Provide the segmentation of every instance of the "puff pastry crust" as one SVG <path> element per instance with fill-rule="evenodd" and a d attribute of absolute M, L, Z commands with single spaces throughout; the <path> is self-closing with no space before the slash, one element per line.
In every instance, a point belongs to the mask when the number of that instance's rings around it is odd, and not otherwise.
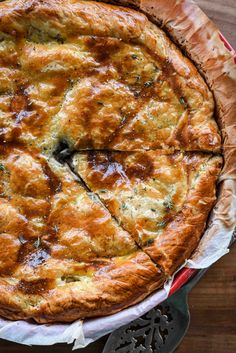
<path fill-rule="evenodd" d="M 7 0 L 0 3 L 0 247 L 0 315 L 12 319 L 33 319 L 39 322 L 69 322 L 77 319 L 111 314 L 138 302 L 163 285 L 165 281 L 195 250 L 204 231 L 209 213 L 216 201 L 216 184 L 222 165 L 220 132 L 214 117 L 215 107 L 212 92 L 202 76 L 194 65 L 154 22 L 163 20 L 157 13 L 158 6 L 162 9 L 163 16 L 168 16 L 169 3 L 161 1 L 115 1 L 115 5 L 98 2 L 77 0 Z"/>
<path fill-rule="evenodd" d="M 216 201 L 215 189 L 216 179 L 220 172 L 222 163 L 222 157 L 200 154 L 188 154 L 178 153 L 167 155 L 159 154 L 155 151 L 148 151 L 123 154 L 119 152 L 101 152 L 79 153 L 73 157 L 73 167 L 92 191 L 96 193 L 108 208 L 111 213 L 134 238 L 136 242 L 164 271 L 166 275 L 170 275 L 191 255 L 192 249 L 196 248 L 206 223 L 206 216 Z"/>

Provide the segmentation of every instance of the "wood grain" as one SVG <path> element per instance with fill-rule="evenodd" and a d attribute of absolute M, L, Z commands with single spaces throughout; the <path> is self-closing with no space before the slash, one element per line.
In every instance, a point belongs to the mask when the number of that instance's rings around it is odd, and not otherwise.
<path fill-rule="evenodd" d="M 236 353 L 236 254 L 236 244 L 229 254 L 224 257 L 219 261 L 208 271 L 204 277 L 192 291 L 189 297 L 189 304 L 191 316 L 191 323 L 187 334 L 175 353 Z M 194 0 L 201 8 L 218 26 L 222 33 L 236 51 L 236 0 Z"/>
<path fill-rule="evenodd" d="M 190 294 L 189 301 L 191 316 L 191 321 L 189 331 L 175 353 L 236 353 L 236 245 L 231 250 L 230 254 L 226 255 L 211 268 Z M 236 50 L 236 0 L 195 0 L 199 5 L 213 21 L 215 21 L 224 35 Z M 71 352 L 71 346 L 65 345 L 57 345 L 50 347 L 28 347 L 1 340 L 0 341 L 0 353 L 42 353 L 46 351 L 48 353 L 67 353 Z M 79 350 L 80 353 L 101 353 L 105 342 L 106 338 L 103 339 L 85 349 Z"/>
<path fill-rule="evenodd" d="M 222 33 L 236 50 L 236 0 L 194 0 L 200 7 L 208 16 L 210 18 L 217 24 L 220 29 Z"/>
<path fill-rule="evenodd" d="M 236 255 L 236 243 L 231 249 L 230 253 L 225 256 L 220 260 L 206 273 L 202 279 L 192 291 L 189 296 L 189 304 L 191 316 L 191 323 L 187 334 L 175 353 L 236 353 L 236 267 L 235 263 Z"/>

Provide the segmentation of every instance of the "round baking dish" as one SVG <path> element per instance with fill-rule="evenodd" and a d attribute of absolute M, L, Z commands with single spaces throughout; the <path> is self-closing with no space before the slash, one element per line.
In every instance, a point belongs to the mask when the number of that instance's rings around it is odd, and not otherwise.
<path fill-rule="evenodd" d="M 233 61 L 232 50 L 229 45 L 212 22 L 204 15 L 196 5 L 187 1 L 171 1 L 167 3 L 164 1 L 121 1 L 113 1 L 113 3 L 131 7 L 139 10 L 147 15 L 149 19 L 163 28 L 173 40 L 182 48 L 185 53 L 195 64 L 206 80 L 214 95 L 217 109 L 216 110 L 217 120 L 222 132 L 223 140 L 223 145 L 224 167 L 220 179 L 218 190 L 218 201 L 212 213 L 208 229 L 203 236 L 199 246 L 192 259 L 191 258 L 193 268 L 197 257 L 205 260 L 206 254 L 204 249 L 216 242 L 216 239 L 220 239 L 222 232 L 227 233 L 227 239 L 223 242 L 226 249 L 232 235 L 236 217 L 234 209 L 236 182 L 236 152 L 235 148 L 236 144 L 235 121 L 236 114 L 235 93 L 236 86 L 235 75 L 235 65 Z M 184 284 L 193 273 L 195 269 L 183 269 L 178 275 L 171 287 L 171 294 Z M 112 325 L 113 329 L 123 324 L 122 319 L 116 326 Z M 217 258 L 217 256 L 209 261 L 214 262 Z M 99 319 L 95 319 L 97 324 Z M 85 326 L 85 336 L 86 334 L 86 324 Z M 99 332 L 95 334 L 99 337 Z M 224 39 L 224 45 L 221 44 Z"/>

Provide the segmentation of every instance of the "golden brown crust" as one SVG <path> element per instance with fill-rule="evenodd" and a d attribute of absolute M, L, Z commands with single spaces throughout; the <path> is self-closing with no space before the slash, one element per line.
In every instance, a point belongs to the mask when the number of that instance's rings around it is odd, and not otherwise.
<path fill-rule="evenodd" d="M 42 155 L 30 153 L 19 147 L 1 148 L 1 164 L 0 179 L 1 191 L 0 206 L 0 222 L 1 256 L 0 266 L 1 276 L 0 284 L 1 290 L 0 301 L 1 305 L 0 314 L 11 319 L 33 318 L 39 322 L 60 321 L 70 321 L 83 317 L 95 316 L 115 312 L 143 298 L 164 283 L 165 277 L 145 253 L 139 250 L 130 235 L 117 225 L 109 213 L 97 199 L 91 198 L 66 167 L 62 167 L 52 159 L 48 163 Z"/>
<path fill-rule="evenodd" d="M 204 229 L 208 215 L 216 200 L 215 185 L 221 169 L 222 157 L 194 153 L 190 154 L 183 154 L 179 153 L 168 155 L 164 155 L 154 151 L 122 154 L 115 152 L 101 152 L 79 153 L 74 156 L 73 165 L 75 172 L 79 173 L 90 189 L 97 194 L 106 205 L 111 213 L 134 238 L 139 245 L 165 272 L 169 277 L 187 259 L 196 248 Z"/>
<path fill-rule="evenodd" d="M 208 238 L 213 237 L 216 230 L 219 230 L 218 221 L 228 230 L 233 231 L 236 220 L 236 214 L 232 206 L 236 188 L 235 184 L 236 176 L 236 126 L 235 122 L 236 110 L 236 71 L 235 58 L 225 45 L 221 37 L 220 32 L 216 25 L 211 21 L 193 1 L 183 0 L 177 1 L 173 0 L 169 1 L 159 0 L 115 0 L 113 3 L 125 5 L 130 5 L 135 8 L 140 10 L 149 17 L 150 20 L 160 25 L 194 62 L 206 80 L 214 95 L 216 105 L 217 121 L 221 129 L 223 140 L 222 144 L 224 160 L 224 167 L 220 177 L 219 189 L 217 202 L 213 214 L 213 219 L 217 219 L 217 224 L 209 230 Z"/>
<path fill-rule="evenodd" d="M 79 318 L 110 314 L 139 301 L 162 285 L 167 275 L 172 274 L 195 249 L 205 226 L 207 216 L 215 201 L 215 186 L 220 167 L 220 157 L 213 157 L 206 162 L 206 169 L 202 176 L 193 172 L 187 184 L 192 187 L 186 194 L 187 202 L 152 245 L 141 245 L 145 251 L 139 251 L 132 237 L 137 240 L 133 231 L 129 234 L 119 226 L 106 209 L 92 196 L 92 200 L 66 167 L 61 167 L 53 157 L 60 141 L 64 149 L 59 160 L 75 149 L 108 149 L 128 151 L 144 149 L 160 149 L 167 154 L 177 150 L 219 152 L 221 144 L 219 132 L 213 116 L 214 108 L 212 94 L 194 66 L 178 49 L 159 28 L 154 25 L 140 12 L 125 8 L 88 1 L 54 0 L 11 0 L 0 3 L 0 141 L 1 147 L 0 182 L 0 236 L 7 251 L 0 254 L 0 314 L 11 319 L 33 318 L 39 322 L 71 321 Z M 222 180 L 235 177 L 235 97 L 230 93 L 235 91 L 235 77 L 232 59 L 214 33 L 216 28 L 196 6 L 185 1 L 123 0 L 114 3 L 133 6 L 147 15 L 151 21 L 160 23 L 198 66 L 212 89 L 216 99 L 219 123 L 223 133 L 225 165 Z M 222 183 L 220 199 L 227 208 L 230 204 L 233 187 Z M 231 226 L 233 221 L 224 215 L 225 226 Z M 151 258 L 163 269 L 161 273 Z M 196 176 L 196 185 L 190 184 Z"/>
<path fill-rule="evenodd" d="M 54 149 L 59 139 L 67 140 L 71 148 L 88 149 L 138 150 L 143 149 L 174 149 L 220 151 L 220 136 L 213 116 L 214 106 L 211 93 L 198 71 L 159 28 L 155 26 L 142 14 L 129 9 L 88 1 L 59 1 L 33 0 L 31 1 L 7 1 L 1 4 L 2 12 L 0 23 L 4 43 L 2 53 L 3 67 L 6 72 L 2 88 L 6 95 L 2 120 L 2 139 L 9 141 L 16 139 L 22 142 L 34 144 L 41 149 Z M 13 53 L 12 62 L 4 63 L 4 56 Z M 17 128 L 14 124 L 15 113 L 19 114 Z M 16 95 L 9 102 L 9 93 Z M 9 127 L 10 118 L 12 122 Z"/>
<path fill-rule="evenodd" d="M 161 272 L 156 268 L 147 255 L 140 251 L 135 254 L 123 259 L 119 258 L 106 260 L 100 264 L 94 265 L 95 269 L 95 275 L 86 277 L 86 271 L 80 270 L 82 275 L 73 275 L 73 266 L 76 270 L 76 264 L 74 265 L 67 261 L 63 261 L 58 265 L 52 262 L 52 271 L 58 270 L 58 285 L 54 288 L 50 288 L 50 283 L 41 279 L 38 282 L 38 288 L 29 281 L 25 280 L 15 284 L 19 289 L 13 291 L 12 284 L 10 284 L 2 278 L 0 284 L 0 300 L 1 304 L 0 309 L 0 314 L 10 319 L 25 319 L 33 317 L 36 321 L 41 323 L 48 322 L 70 322 L 79 318 L 101 316 L 114 313 L 143 299 L 156 289 L 163 285 L 165 278 Z"/>
<path fill-rule="evenodd" d="M 191 181 L 189 187 L 189 191 L 182 209 L 172 223 L 168 224 L 165 230 L 161 236 L 156 238 L 153 244 L 145 248 L 145 251 L 158 263 L 159 263 L 167 274 L 172 275 L 184 261 L 188 259 L 196 248 L 203 233 L 209 213 L 216 201 L 216 195 L 215 184 L 221 170 L 221 158 L 217 157 L 212 157 L 214 158 L 206 160 L 204 168 L 199 168 L 196 174 Z M 190 158 L 190 168 L 192 167 Z"/>
<path fill-rule="evenodd" d="M 217 116 L 223 137 L 224 165 L 222 180 L 229 178 L 235 178 L 236 172 L 235 168 L 236 162 L 236 151 L 235 147 L 236 143 L 236 126 L 235 122 L 236 110 L 236 98 L 234 93 L 236 90 L 236 71 L 235 60 L 232 54 L 226 47 L 221 38 L 219 30 L 215 24 L 211 21 L 193 1 L 185 0 L 178 1 L 174 0 L 167 1 L 163 0 L 115 0 L 111 3 L 131 6 L 141 11 L 149 17 L 151 21 L 156 23 L 166 30 L 171 37 L 186 53 L 194 62 L 206 80 L 214 95 L 216 102 Z"/>
<path fill-rule="evenodd" d="M 220 125 L 223 137 L 223 145 L 225 162 L 223 176 L 226 172 L 227 177 L 235 177 L 235 169 L 231 167 L 236 164 L 235 156 L 236 134 L 235 120 L 236 112 L 236 98 L 234 93 L 236 90 L 236 69 L 234 57 L 225 46 L 220 36 L 219 30 L 215 24 L 205 15 L 197 5 L 192 2 L 182 0 L 177 3 L 173 0 L 166 5 L 166 1 L 158 1 L 158 6 L 154 0 L 145 0 L 140 3 L 140 9 L 158 21 L 170 34 L 186 51 L 191 59 L 195 62 L 202 73 L 213 92 L 215 97 L 218 116 L 218 121 Z"/>

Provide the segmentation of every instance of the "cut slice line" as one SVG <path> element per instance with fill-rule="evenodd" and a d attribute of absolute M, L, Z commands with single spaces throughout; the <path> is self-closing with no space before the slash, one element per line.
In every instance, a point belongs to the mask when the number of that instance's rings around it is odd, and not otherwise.
<path fill-rule="evenodd" d="M 114 152 L 107 154 L 100 152 L 86 153 L 79 153 L 74 156 L 72 162 L 72 167 L 81 177 L 89 188 L 99 196 L 110 212 L 139 245 L 154 261 L 163 266 L 165 273 L 172 274 L 178 267 L 179 258 L 184 262 L 196 247 L 199 241 L 207 220 L 209 212 L 216 200 L 215 183 L 221 169 L 222 161 L 221 157 L 207 154 L 177 153 L 173 155 L 156 155 L 154 150 L 147 152 L 119 154 Z"/>
<path fill-rule="evenodd" d="M 85 189 L 87 193 L 91 195 L 95 195 L 96 199 L 99 200 L 99 201 L 104 208 L 108 211 L 112 218 L 116 223 L 118 227 L 120 227 L 125 231 L 130 234 L 130 235 L 135 242 L 136 246 L 148 256 L 153 263 L 161 272 L 165 277 L 166 278 L 168 278 L 168 274 L 166 274 L 163 267 L 152 259 L 152 258 L 137 242 L 133 236 L 128 230 L 124 228 L 121 222 L 111 213 L 109 209 L 105 204 L 100 197 L 98 193 L 92 191 L 86 183 L 79 173 L 76 172 L 72 164 L 71 157 L 70 159 L 66 161 L 66 163 L 75 177 L 79 182 L 81 186 Z"/>

